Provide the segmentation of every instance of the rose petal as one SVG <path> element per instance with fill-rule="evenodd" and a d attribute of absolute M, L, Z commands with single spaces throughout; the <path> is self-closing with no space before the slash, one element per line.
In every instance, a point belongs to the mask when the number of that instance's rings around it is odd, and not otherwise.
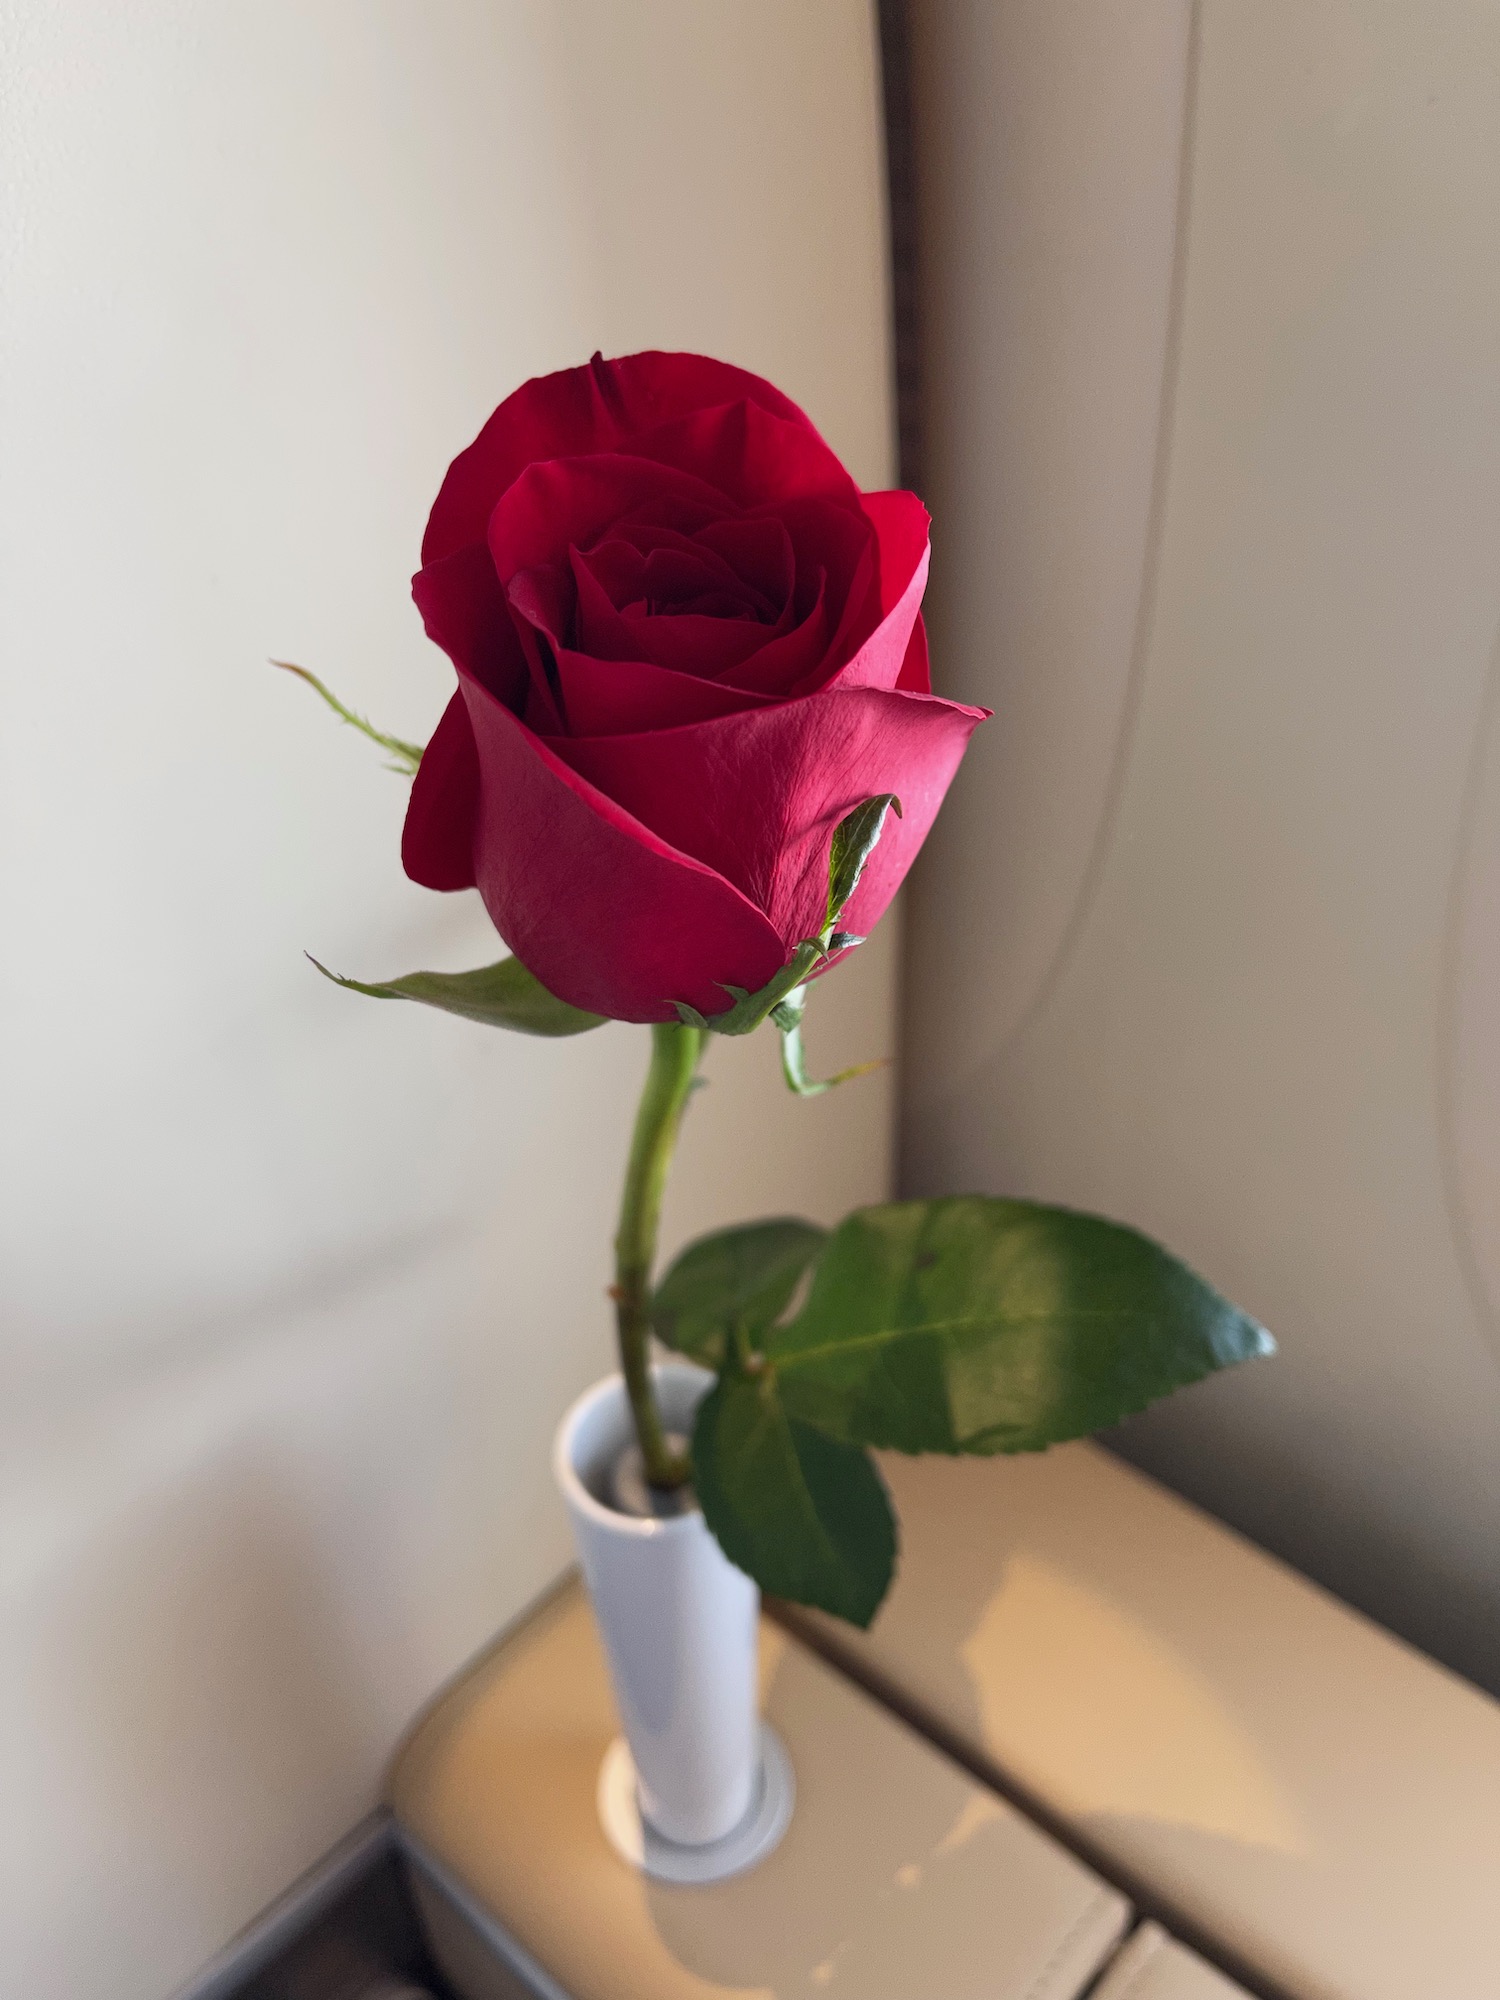
<path fill-rule="evenodd" d="M 808 424 L 778 418 L 753 401 L 739 401 L 717 408 L 699 409 L 660 428 L 631 438 L 630 455 L 655 460 L 668 468 L 689 470 L 727 495 L 742 509 L 812 498 L 825 500 L 856 514 L 860 513 L 860 491 L 839 459 Z"/>
<path fill-rule="evenodd" d="M 735 884 L 768 917 L 788 947 L 817 932 L 823 921 L 829 845 L 838 820 L 864 799 L 890 790 L 900 797 L 905 817 L 889 821 L 879 846 L 885 853 L 869 880 L 882 890 L 861 891 L 860 917 L 871 923 L 888 901 L 925 836 L 982 710 L 923 696 L 855 687 L 659 733 L 551 741 L 550 747 L 559 759 L 682 853 L 691 854 Z"/>
<path fill-rule="evenodd" d="M 544 733 L 561 732 L 567 726 L 552 634 L 569 630 L 573 613 L 570 575 L 546 564 L 516 574 L 505 587 L 508 612 L 512 616 L 529 681 L 524 701 L 509 704 L 530 726 Z"/>
<path fill-rule="evenodd" d="M 784 520 L 774 513 L 734 517 L 702 528 L 694 538 L 695 545 L 713 551 L 736 574 L 757 590 L 774 612 L 779 613 L 795 589 L 796 559 Z"/>
<path fill-rule="evenodd" d="M 651 661 L 602 659 L 560 648 L 555 655 L 570 736 L 637 733 L 644 730 L 667 729 L 767 705 L 774 697 L 753 694 L 689 673 L 681 673 Z M 555 732 L 527 720 L 539 735 L 549 736 Z"/>
<path fill-rule="evenodd" d="M 513 951 L 552 993 L 578 1007 L 627 1021 L 673 1020 L 678 999 L 710 1014 L 726 1006 L 721 979 L 756 991 L 778 972 L 787 957 L 777 934 L 761 912 L 711 867 L 664 841 L 569 768 L 475 680 L 465 678 L 461 687 L 476 745 L 481 775 L 473 844 L 475 878 L 490 918 Z"/>
<path fill-rule="evenodd" d="M 882 612 L 888 615 L 906 595 L 910 581 L 929 554 L 930 516 L 917 495 L 903 490 L 864 493 L 861 497 L 862 508 L 876 531 L 880 549 L 882 589 Z"/>
<path fill-rule="evenodd" d="M 538 459 L 619 450 L 636 432 L 653 430 L 691 411 L 742 401 L 754 403 L 783 421 L 812 430 L 809 420 L 792 402 L 762 378 L 705 356 L 649 351 L 608 361 L 596 354 L 589 364 L 530 380 L 499 405 L 471 445 L 452 462 L 431 514 L 423 543 L 423 565 L 483 538 L 493 504 L 529 464 Z"/>
<path fill-rule="evenodd" d="M 895 896 L 936 817 L 975 727 L 992 715 L 989 709 L 952 703 L 930 695 L 892 694 L 881 697 L 872 689 L 865 698 L 906 703 L 911 740 L 921 739 L 927 750 L 926 758 L 913 760 L 904 783 L 892 783 L 904 809 L 901 820 L 891 814 L 841 919 L 842 926 L 859 936 L 867 936 Z"/>
<path fill-rule="evenodd" d="M 898 684 L 926 585 L 929 564 L 928 517 L 920 501 L 907 492 L 864 495 L 865 506 L 879 538 L 880 562 L 881 620 L 872 633 L 825 685 L 831 688 L 870 687 L 892 689 Z"/>
<path fill-rule="evenodd" d="M 825 579 L 820 571 L 810 579 L 816 591 L 809 612 L 791 630 L 779 636 L 767 638 L 761 646 L 749 653 L 742 663 L 727 670 L 719 676 L 726 685 L 747 694 L 784 696 L 802 677 L 815 677 L 820 664 L 826 660 L 830 650 L 830 624 L 825 597 Z"/>
<path fill-rule="evenodd" d="M 877 547 L 869 521 L 823 503 L 791 501 L 780 512 L 796 557 L 798 600 L 806 603 L 809 585 L 815 583 L 823 607 L 817 647 L 802 643 L 756 657 L 729 677 L 739 686 L 782 693 L 804 692 L 829 680 L 879 621 Z"/>
<path fill-rule="evenodd" d="M 647 659 L 676 672 L 710 678 L 733 667 L 767 642 L 768 628 L 745 618 L 717 619 L 690 614 L 655 617 L 627 617 L 612 604 L 585 558 L 572 564 L 577 598 L 576 649 L 606 659 Z"/>
<path fill-rule="evenodd" d="M 456 665 L 471 671 L 505 703 L 519 710 L 524 701 L 529 668 L 507 606 L 506 596 L 486 547 L 480 545 L 464 549 L 426 566 L 412 578 L 412 593 L 427 632 Z"/>
<path fill-rule="evenodd" d="M 449 892 L 474 886 L 472 842 L 479 797 L 479 771 L 473 734 L 462 693 L 454 692 L 422 756 L 411 790 L 402 836 L 402 862 L 408 876 L 423 887 Z"/>
<path fill-rule="evenodd" d="M 931 693 L 929 651 L 924 618 L 919 614 L 915 623 L 896 685 L 898 691 L 926 695 Z"/>
<path fill-rule="evenodd" d="M 716 551 L 703 545 L 701 539 L 667 530 L 636 528 L 629 535 L 613 533 L 584 552 L 575 548 L 569 553 L 575 570 L 580 562 L 588 568 L 613 606 L 620 609 L 656 594 L 682 599 L 715 591 L 737 598 L 758 617 L 773 621 L 781 609 L 744 578 Z"/>
<path fill-rule="evenodd" d="M 506 583 L 520 571 L 546 564 L 563 565 L 572 547 L 586 548 L 623 520 L 645 508 L 660 525 L 687 532 L 728 515 L 733 504 L 709 484 L 690 473 L 642 458 L 620 454 L 539 461 L 527 467 L 494 505 L 487 527 L 487 539 L 498 577 Z"/>
<path fill-rule="evenodd" d="M 644 559 L 640 579 L 644 600 L 652 609 L 652 615 L 684 615 L 700 611 L 708 615 L 748 618 L 765 628 L 774 624 L 784 606 L 772 607 L 763 596 L 710 551 L 693 546 L 687 548 L 662 546 L 651 550 Z M 724 607 L 707 614 L 707 605 Z"/>

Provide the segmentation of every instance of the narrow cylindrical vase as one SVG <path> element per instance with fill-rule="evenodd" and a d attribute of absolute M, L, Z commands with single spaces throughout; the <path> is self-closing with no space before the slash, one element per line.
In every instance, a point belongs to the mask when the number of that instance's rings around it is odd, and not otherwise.
<path fill-rule="evenodd" d="M 553 1468 L 567 1506 L 636 1774 L 640 1814 L 660 1837 L 686 1847 L 719 1841 L 744 1821 L 755 1800 L 760 1776 L 761 1741 L 757 1709 L 757 1640 L 759 1593 L 755 1582 L 728 1561 L 697 1508 L 669 1518 L 641 1518 L 612 1506 L 614 1469 L 634 1436 L 623 1379 L 617 1374 L 597 1384 L 573 1405 L 557 1430 Z M 690 1436 L 696 1405 L 712 1383 L 712 1375 L 688 1363 L 670 1362 L 652 1371 L 666 1430 Z"/>

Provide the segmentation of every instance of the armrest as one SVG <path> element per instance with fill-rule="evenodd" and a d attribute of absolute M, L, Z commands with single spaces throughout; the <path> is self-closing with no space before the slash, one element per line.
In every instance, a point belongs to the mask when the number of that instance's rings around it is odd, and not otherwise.
<path fill-rule="evenodd" d="M 1011 1792 L 1130 1891 L 1136 1901 L 1257 1983 L 1303 2000 L 1492 2000 L 1500 1985 L 1495 1905 L 1500 1874 L 1500 1706 L 1099 1447 L 1080 1443 L 1034 1457 L 989 1462 L 886 1459 L 904 1534 L 900 1577 L 868 1638 L 824 1619 L 797 1622 L 829 1656 L 891 1700 L 974 1769 Z"/>

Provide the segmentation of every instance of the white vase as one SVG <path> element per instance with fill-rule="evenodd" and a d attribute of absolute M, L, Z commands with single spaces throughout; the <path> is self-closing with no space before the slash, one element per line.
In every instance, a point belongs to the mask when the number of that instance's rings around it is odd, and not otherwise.
<path fill-rule="evenodd" d="M 632 1846 L 612 1823 L 606 1794 L 610 1777 L 630 1783 L 643 1825 L 631 1856 L 653 1873 L 681 1880 L 715 1878 L 750 1864 L 778 1840 L 790 1811 L 789 1774 L 778 1746 L 764 1741 L 758 1714 L 758 1587 L 726 1558 L 697 1508 L 669 1518 L 643 1518 L 609 1505 L 615 1467 L 634 1436 L 622 1377 L 614 1374 L 584 1393 L 562 1420 L 554 1447 L 554 1473 L 568 1507 L 583 1570 L 608 1662 L 629 1756 L 606 1759 L 600 1806 L 616 1845 Z M 690 1436 L 695 1409 L 714 1378 L 690 1363 L 672 1361 L 652 1370 L 665 1430 Z M 767 1798 L 767 1766 L 785 1795 L 779 1802 Z M 720 1866 L 709 1851 L 723 1848 Z"/>

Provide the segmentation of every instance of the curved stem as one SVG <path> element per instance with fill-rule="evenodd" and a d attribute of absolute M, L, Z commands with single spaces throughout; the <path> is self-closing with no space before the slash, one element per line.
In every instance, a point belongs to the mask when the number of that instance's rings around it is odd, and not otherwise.
<path fill-rule="evenodd" d="M 616 1274 L 614 1289 L 620 1361 L 648 1479 L 656 1487 L 670 1488 L 684 1484 L 692 1472 L 689 1458 L 668 1448 L 651 1384 L 649 1365 L 649 1299 L 662 1196 L 684 1108 L 702 1052 L 705 1031 L 688 1025 L 658 1024 L 652 1027 L 652 1056 L 635 1123 L 615 1240 Z"/>

